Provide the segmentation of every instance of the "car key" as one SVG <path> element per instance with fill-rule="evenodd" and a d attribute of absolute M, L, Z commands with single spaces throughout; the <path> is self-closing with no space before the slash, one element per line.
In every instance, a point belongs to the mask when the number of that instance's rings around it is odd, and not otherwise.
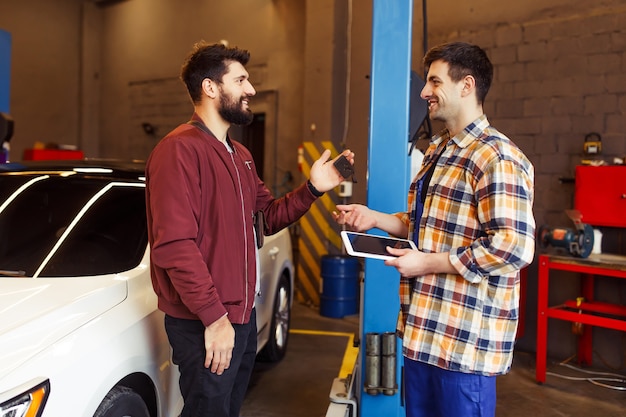
<path fill-rule="evenodd" d="M 353 166 L 345 156 L 341 155 L 334 163 L 334 165 L 337 170 L 344 179 L 347 179 L 354 174 L 354 170 Z"/>

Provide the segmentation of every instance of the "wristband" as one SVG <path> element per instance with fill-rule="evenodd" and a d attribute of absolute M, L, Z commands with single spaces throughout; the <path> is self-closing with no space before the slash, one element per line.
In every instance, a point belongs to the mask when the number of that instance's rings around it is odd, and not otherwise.
<path fill-rule="evenodd" d="M 307 186 L 308 188 L 315 197 L 320 197 L 324 195 L 324 192 L 321 192 L 314 187 L 310 180 L 307 180 Z"/>

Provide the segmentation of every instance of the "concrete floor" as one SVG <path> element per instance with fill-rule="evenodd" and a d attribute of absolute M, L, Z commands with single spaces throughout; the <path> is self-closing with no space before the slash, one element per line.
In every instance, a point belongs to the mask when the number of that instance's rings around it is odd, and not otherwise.
<path fill-rule="evenodd" d="M 324 417 L 329 403 L 328 397 L 331 383 L 339 374 L 349 340 L 348 335 L 358 333 L 358 316 L 350 316 L 340 319 L 322 317 L 316 309 L 297 303 L 293 307 L 292 322 L 288 353 L 284 360 L 277 364 L 257 363 L 240 417 Z M 496 417 L 626 417 L 626 391 L 618 391 L 598 386 L 586 381 L 572 381 L 549 374 L 544 385 L 535 383 L 534 353 L 516 352 L 512 370 L 508 375 L 498 378 L 497 386 L 498 394 Z M 548 372 L 560 375 L 580 377 L 589 377 L 589 375 L 549 361 Z M 626 381 L 618 385 L 626 388 Z"/>

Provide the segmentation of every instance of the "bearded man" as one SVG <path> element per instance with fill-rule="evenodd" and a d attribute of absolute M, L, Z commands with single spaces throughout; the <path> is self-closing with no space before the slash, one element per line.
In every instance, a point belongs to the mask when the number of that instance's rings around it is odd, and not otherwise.
<path fill-rule="evenodd" d="M 258 249 L 255 241 L 254 214 L 262 210 L 265 221 L 264 233 L 270 235 L 298 220 L 323 193 L 337 186 L 344 180 L 329 160 L 330 151 L 326 150 L 312 166 L 309 180 L 280 199 L 275 199 L 259 177 L 251 154 L 242 144 L 229 140 L 229 126 L 250 124 L 254 116 L 248 104 L 256 92 L 245 68 L 250 56 L 248 51 L 200 42 L 196 44 L 183 65 L 181 75 L 195 109 L 191 120 L 177 127 L 162 139 L 151 153 L 146 165 L 146 189 L 148 232 L 151 249 L 151 276 L 159 307 L 165 314 L 165 327 L 173 350 L 172 359 L 180 371 L 179 385 L 184 399 L 182 417 L 238 417 L 256 357 L 256 319 L 253 300 L 259 288 L 257 275 Z M 346 149 L 342 154 L 353 164 L 355 155 Z"/>

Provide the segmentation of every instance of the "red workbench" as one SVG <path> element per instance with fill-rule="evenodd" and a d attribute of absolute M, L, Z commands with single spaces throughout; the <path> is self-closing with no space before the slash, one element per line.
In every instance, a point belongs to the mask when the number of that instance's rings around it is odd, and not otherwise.
<path fill-rule="evenodd" d="M 626 256 L 606 254 L 592 254 L 586 259 L 565 256 L 543 255 L 539 256 L 538 281 L 538 300 L 536 367 L 536 381 L 544 384 L 546 377 L 547 338 L 547 327 L 549 318 L 576 322 L 584 324 L 583 333 L 579 338 L 578 351 L 578 360 L 580 364 L 590 365 L 592 361 L 592 336 L 591 327 L 596 326 L 618 330 L 626 332 L 626 306 L 599 302 L 594 301 L 594 276 L 602 276 L 626 279 Z M 558 270 L 582 273 L 581 290 L 581 295 L 585 299 L 579 305 L 576 300 L 568 300 L 561 304 L 549 308 L 548 303 L 549 276 L 551 270 Z"/>

